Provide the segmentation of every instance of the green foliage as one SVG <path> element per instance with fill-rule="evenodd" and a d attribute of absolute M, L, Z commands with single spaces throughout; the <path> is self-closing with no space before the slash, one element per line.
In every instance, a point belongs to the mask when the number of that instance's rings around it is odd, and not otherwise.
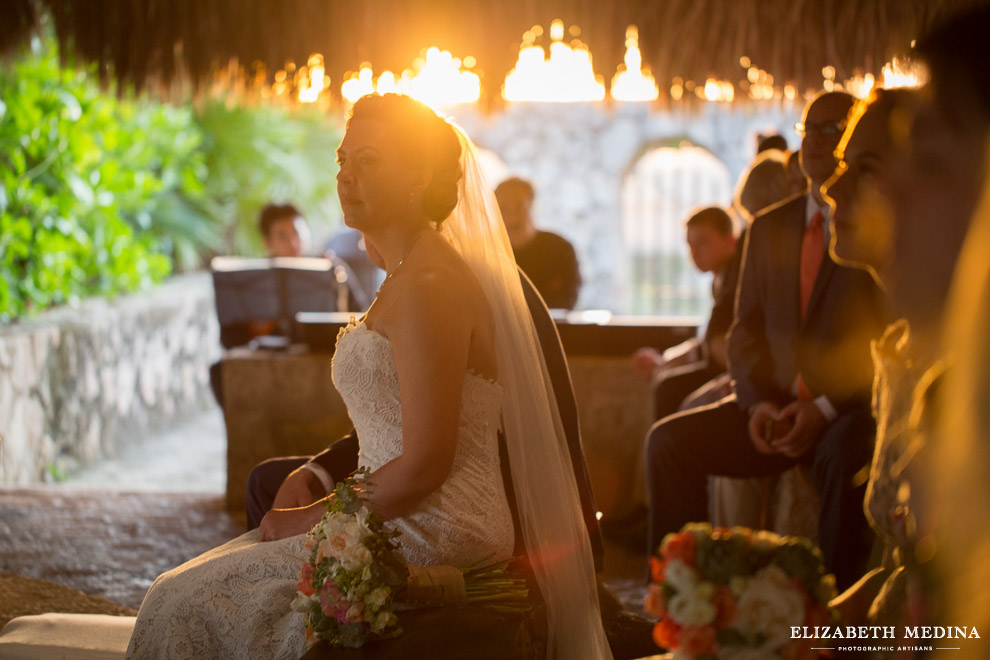
<path fill-rule="evenodd" d="M 219 102 L 206 102 L 198 111 L 99 90 L 92 69 L 61 68 L 53 38 L 35 39 L 31 53 L 0 68 L 0 322 L 85 297 L 137 290 L 160 281 L 172 271 L 202 267 L 208 257 L 219 252 L 258 254 L 262 245 L 256 224 L 259 209 L 270 200 L 294 202 L 316 227 L 326 231 L 340 223 L 335 197 L 334 150 L 340 138 L 340 123 L 314 111 L 290 111 L 269 106 L 229 107 Z"/>
<path fill-rule="evenodd" d="M 202 139 L 189 110 L 137 103 L 101 93 L 89 74 L 61 68 L 50 42 L 35 41 L 34 52 L 0 71 L 0 260 L 0 321 L 90 295 L 106 295 L 139 289 L 161 280 L 171 271 L 171 261 L 163 252 L 163 231 L 150 220 L 175 195 L 202 197 L 203 158 L 199 148 Z"/>
<path fill-rule="evenodd" d="M 224 249 L 233 254 L 261 254 L 264 246 L 256 223 L 260 210 L 268 201 L 290 202 L 297 206 L 319 233 L 339 224 L 339 208 L 336 203 L 336 167 L 334 154 L 341 137 L 341 124 L 314 110 L 302 109 L 292 111 L 267 105 L 230 107 L 216 100 L 205 105 L 197 117 L 205 135 L 206 164 L 211 174 L 206 186 L 211 205 L 210 211 L 225 229 Z"/>

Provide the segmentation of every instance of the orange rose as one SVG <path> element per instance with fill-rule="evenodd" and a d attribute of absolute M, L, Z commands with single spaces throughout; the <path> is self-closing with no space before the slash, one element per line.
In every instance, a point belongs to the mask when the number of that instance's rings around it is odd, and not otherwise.
<path fill-rule="evenodd" d="M 680 626 L 674 622 L 669 617 L 665 617 L 654 626 L 653 633 L 653 638 L 656 644 L 662 648 L 667 649 L 678 648 L 679 642 Z"/>
<path fill-rule="evenodd" d="M 658 557 L 652 555 L 649 559 L 649 563 L 651 578 L 654 583 L 661 584 L 665 581 L 665 574 L 666 562 Z"/>
<path fill-rule="evenodd" d="M 663 618 L 666 614 L 666 609 L 661 586 L 655 583 L 651 583 L 648 587 L 647 594 L 644 600 L 643 608 L 645 612 L 658 619 Z"/>
<path fill-rule="evenodd" d="M 663 545 L 662 550 L 663 557 L 667 561 L 679 558 L 692 568 L 696 568 L 696 554 L 697 538 L 690 532 L 682 532 L 668 538 Z"/>
<path fill-rule="evenodd" d="M 683 628 L 680 632 L 679 639 L 680 645 L 678 649 L 690 657 L 697 657 L 715 654 L 715 640 L 716 630 L 710 625 L 706 626 L 690 626 Z"/>

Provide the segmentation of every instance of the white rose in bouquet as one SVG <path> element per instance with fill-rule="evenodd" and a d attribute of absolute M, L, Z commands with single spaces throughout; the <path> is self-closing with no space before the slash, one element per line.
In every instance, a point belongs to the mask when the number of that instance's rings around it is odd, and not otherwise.
<path fill-rule="evenodd" d="M 776 566 L 771 565 L 759 571 L 749 582 L 739 600 L 737 612 L 733 627 L 744 634 L 761 633 L 765 636 L 765 641 L 759 649 L 764 655 L 757 657 L 768 657 L 769 653 L 778 649 L 789 641 L 791 626 L 801 626 L 805 616 L 804 605 L 801 595 L 795 588 L 790 577 L 782 570 Z"/>

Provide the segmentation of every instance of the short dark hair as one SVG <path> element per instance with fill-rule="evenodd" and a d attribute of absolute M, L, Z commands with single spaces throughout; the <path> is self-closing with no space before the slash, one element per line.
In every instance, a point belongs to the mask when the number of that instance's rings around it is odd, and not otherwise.
<path fill-rule="evenodd" d="M 762 135 L 758 136 L 757 154 L 767 150 L 774 149 L 785 152 L 788 150 L 788 144 L 786 138 L 779 134 L 773 134 L 769 135 Z"/>
<path fill-rule="evenodd" d="M 501 182 L 496 188 L 495 191 L 496 196 L 498 196 L 500 191 L 506 191 L 513 188 L 524 190 L 531 202 L 535 197 L 535 189 L 531 182 L 520 177 L 510 177 Z"/>
<path fill-rule="evenodd" d="M 733 226 L 731 218 L 725 210 L 716 206 L 711 206 L 697 211 L 686 221 L 685 225 L 689 228 L 706 226 L 711 228 L 722 236 L 725 236 L 733 233 Z"/>
<path fill-rule="evenodd" d="M 269 203 L 264 206 L 261 211 L 259 217 L 259 226 L 262 236 L 267 238 L 274 223 L 285 218 L 290 218 L 301 217 L 301 214 L 296 207 L 291 204 L 283 204 Z"/>

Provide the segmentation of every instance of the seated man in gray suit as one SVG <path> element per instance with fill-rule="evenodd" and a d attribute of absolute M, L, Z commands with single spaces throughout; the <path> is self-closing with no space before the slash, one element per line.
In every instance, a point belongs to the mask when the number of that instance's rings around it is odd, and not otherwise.
<path fill-rule="evenodd" d="M 749 477 L 774 475 L 802 462 L 809 464 L 820 499 L 819 540 L 827 565 L 842 589 L 863 574 L 873 542 L 864 514 L 865 470 L 872 455 L 875 429 L 869 406 L 872 380 L 870 342 L 884 328 L 886 304 L 881 291 L 864 272 L 838 265 L 827 256 L 827 211 L 819 189 L 835 168 L 834 153 L 853 98 L 843 93 L 820 94 L 809 104 L 798 130 L 803 133 L 801 165 L 810 182 L 810 193 L 787 199 L 756 216 L 746 239 L 734 321 L 729 336 L 729 364 L 735 393 L 717 404 L 665 418 L 651 429 L 648 437 L 647 476 L 650 500 L 649 551 L 655 553 L 665 534 L 679 530 L 684 523 L 708 519 L 707 476 Z"/>

